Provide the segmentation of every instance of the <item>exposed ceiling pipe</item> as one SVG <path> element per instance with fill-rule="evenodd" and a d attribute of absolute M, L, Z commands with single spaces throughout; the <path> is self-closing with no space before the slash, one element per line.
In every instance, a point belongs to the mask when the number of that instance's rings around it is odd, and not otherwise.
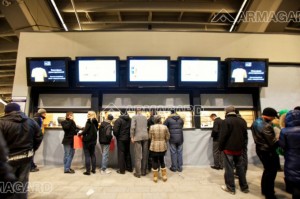
<path fill-rule="evenodd" d="M 64 29 L 66 30 L 64 31 L 68 31 L 68 29 L 59 11 L 54 0 L 51 0 L 51 2 L 60 20 L 62 24 Z"/>
<path fill-rule="evenodd" d="M 235 19 L 229 31 L 229 32 L 233 32 L 232 31 L 234 28 L 236 23 L 240 16 L 240 15 L 244 8 L 248 0 L 244 0 L 243 4 L 242 4 L 236 17 L 235 18 Z"/>
<path fill-rule="evenodd" d="M 76 18 L 79 26 L 80 30 L 83 30 L 81 26 L 77 11 L 76 12 L 76 8 L 73 0 L 70 0 L 75 13 Z"/>

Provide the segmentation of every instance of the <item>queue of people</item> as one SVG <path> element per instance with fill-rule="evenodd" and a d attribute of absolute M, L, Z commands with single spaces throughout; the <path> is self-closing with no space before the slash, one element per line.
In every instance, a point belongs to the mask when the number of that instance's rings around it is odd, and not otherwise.
<path fill-rule="evenodd" d="M 170 171 L 177 172 L 182 172 L 183 130 L 184 121 L 175 111 L 162 123 L 161 117 L 154 112 L 149 119 L 142 115 L 141 109 L 137 109 L 137 114 L 130 119 L 126 111 L 122 112 L 120 117 L 112 124 L 113 116 L 109 114 L 99 126 L 94 110 L 88 112 L 85 127 L 78 127 L 74 120 L 73 112 L 67 112 L 65 121 L 60 122 L 65 133 L 62 142 L 64 148 L 64 173 L 72 175 L 76 171 L 71 168 L 72 160 L 75 152 L 72 139 L 76 135 L 82 136 L 86 171 L 82 174 L 89 175 L 96 172 L 96 160 L 95 149 L 98 136 L 102 154 L 101 174 L 108 174 L 112 172 L 108 170 L 109 147 L 114 134 L 116 138 L 118 149 L 118 168 L 117 173 L 133 172 L 133 166 L 131 161 L 130 144 L 134 144 L 134 153 L 135 161 L 134 168 L 135 172 L 133 175 L 138 178 L 147 175 L 147 163 L 150 158 L 154 182 L 158 181 L 160 172 L 163 181 L 167 181 L 167 171 L 164 159 L 169 145 L 171 157 L 171 164 Z M 274 188 L 278 167 L 278 153 L 285 156 L 284 172 L 287 191 L 293 195 L 293 199 L 300 198 L 300 165 L 299 161 L 300 147 L 300 106 L 291 111 L 283 110 L 278 113 L 275 109 L 268 107 L 263 110 L 262 115 L 253 122 L 251 129 L 256 147 L 256 153 L 263 165 L 264 169 L 261 180 L 261 193 L 268 199 L 276 199 Z M 28 186 L 29 173 L 32 169 L 34 153 L 42 142 L 43 136 L 41 125 L 46 116 L 46 110 L 42 109 L 38 110 L 39 116 L 32 119 L 28 117 L 20 110 L 20 106 L 15 103 L 11 103 L 5 106 L 5 115 L 0 118 L 0 141 L 1 149 L 0 154 L 1 166 L 0 175 L 3 180 L 10 183 L 21 182 L 24 187 Z M 213 169 L 225 169 L 224 177 L 225 185 L 221 186 L 222 190 L 234 195 L 236 191 L 234 179 L 235 172 L 239 180 L 239 184 L 242 192 L 249 193 L 249 188 L 246 177 L 247 165 L 247 150 L 248 138 L 246 121 L 241 116 L 234 106 L 225 107 L 225 120 L 220 119 L 216 114 L 211 114 L 211 118 L 214 123 L 212 132 L 214 161 Z M 27 198 L 27 191 L 13 194 L 20 198 Z M 9 196 L 1 193 L 1 198 L 9 198 Z"/>

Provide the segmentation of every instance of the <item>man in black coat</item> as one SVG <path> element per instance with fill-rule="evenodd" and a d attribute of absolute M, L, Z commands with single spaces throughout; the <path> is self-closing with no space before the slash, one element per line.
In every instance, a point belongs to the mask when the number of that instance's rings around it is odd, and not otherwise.
<path fill-rule="evenodd" d="M 127 113 L 126 111 L 122 112 L 121 113 L 121 114 L 117 120 L 115 122 L 113 128 L 113 133 L 117 140 L 118 156 L 118 164 L 119 170 L 117 170 L 117 173 L 121 174 L 125 174 L 125 170 L 131 172 L 133 171 L 132 166 L 130 151 L 130 135 L 131 119 Z"/>
<path fill-rule="evenodd" d="M 222 123 L 220 136 L 219 143 L 219 150 L 224 153 L 224 162 L 225 172 L 224 176 L 226 185 L 220 186 L 223 190 L 230 193 L 234 195 L 236 190 L 235 186 L 234 177 L 234 166 L 235 166 L 237 174 L 239 178 L 239 182 L 242 192 L 247 193 L 249 192 L 249 188 L 247 183 L 245 171 L 244 172 L 245 167 L 243 163 L 242 154 L 243 151 L 246 146 L 248 138 L 247 133 L 247 125 L 245 121 L 237 117 L 234 106 L 230 106 L 225 109 L 226 114 L 225 119 Z"/>
<path fill-rule="evenodd" d="M 213 153 L 214 165 L 210 167 L 217 170 L 222 169 L 223 169 L 223 158 L 222 154 L 219 150 L 219 136 L 221 128 L 222 120 L 219 116 L 218 118 L 217 115 L 213 113 L 213 114 L 210 115 L 211 120 L 214 122 L 212 131 L 211 136 L 213 139 Z"/>
<path fill-rule="evenodd" d="M 2 131 L 3 136 L 9 150 L 9 155 L 8 162 L 13 169 L 13 173 L 14 173 L 17 179 L 18 183 L 18 187 L 25 191 L 21 193 L 17 193 L 14 195 L 18 198 L 27 198 L 27 189 L 30 169 L 31 167 L 31 160 L 34 153 L 38 148 L 42 141 L 43 135 L 40 128 L 36 122 L 32 119 L 28 117 L 22 112 L 20 110 L 20 106 L 15 103 L 10 103 L 6 105 L 4 110 L 5 114 L 0 120 L 0 131 Z"/>

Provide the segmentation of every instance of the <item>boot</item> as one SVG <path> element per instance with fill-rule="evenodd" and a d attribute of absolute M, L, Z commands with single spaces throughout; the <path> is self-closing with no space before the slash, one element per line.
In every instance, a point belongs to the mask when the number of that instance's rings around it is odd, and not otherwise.
<path fill-rule="evenodd" d="M 166 168 L 161 168 L 162 178 L 162 179 L 164 182 L 167 181 L 167 172 Z"/>
<path fill-rule="evenodd" d="M 153 173 L 153 181 L 156 182 L 158 181 L 158 169 L 154 170 L 155 169 L 152 169 Z"/>

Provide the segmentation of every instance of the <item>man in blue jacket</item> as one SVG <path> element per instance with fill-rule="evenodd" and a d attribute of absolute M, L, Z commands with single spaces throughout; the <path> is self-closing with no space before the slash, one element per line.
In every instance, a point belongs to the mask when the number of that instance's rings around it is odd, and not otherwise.
<path fill-rule="evenodd" d="M 171 171 L 175 172 L 177 171 L 182 172 L 183 160 L 182 154 L 183 152 L 183 140 L 184 142 L 183 135 L 183 130 L 184 122 L 180 116 L 174 111 L 176 110 L 171 110 L 171 115 L 165 120 L 164 124 L 168 127 L 170 134 L 169 147 L 170 145 L 171 160 L 172 164 L 170 168 Z"/>

